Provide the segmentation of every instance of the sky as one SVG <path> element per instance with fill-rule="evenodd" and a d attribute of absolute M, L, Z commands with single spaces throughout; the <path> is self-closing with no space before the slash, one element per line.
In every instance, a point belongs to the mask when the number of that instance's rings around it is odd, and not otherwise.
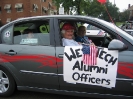
<path fill-rule="evenodd" d="M 126 9 L 128 9 L 128 5 L 129 3 L 131 7 L 133 4 L 133 0 L 109 0 L 109 1 L 113 3 L 111 4 L 114 4 L 114 1 L 115 1 L 116 6 L 119 8 L 120 12 L 122 12 Z"/>

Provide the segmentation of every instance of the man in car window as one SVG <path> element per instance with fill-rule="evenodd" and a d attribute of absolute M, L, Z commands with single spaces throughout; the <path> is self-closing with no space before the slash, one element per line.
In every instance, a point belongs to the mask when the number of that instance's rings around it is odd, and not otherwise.
<path fill-rule="evenodd" d="M 63 46 L 80 46 L 83 45 L 81 44 L 85 42 L 76 42 L 77 41 L 73 40 L 74 34 L 74 27 L 69 23 L 65 23 L 62 27 L 61 34 L 62 32 L 63 39 L 62 37 Z M 93 44 L 93 45 L 95 44 L 90 41 L 88 41 L 86 42 L 84 43 L 86 44 Z"/>
<path fill-rule="evenodd" d="M 28 35 L 27 36 L 26 38 L 34 38 L 34 35 L 32 30 L 30 29 L 25 29 L 23 33 L 24 34 Z"/>
<path fill-rule="evenodd" d="M 23 33 L 24 38 L 21 40 L 20 44 L 38 44 L 38 39 L 34 37 L 33 31 L 30 29 L 25 29 Z"/>
<path fill-rule="evenodd" d="M 85 36 L 86 34 L 86 27 L 84 26 L 80 26 L 78 29 L 77 38 L 76 36 L 75 41 L 87 44 L 89 44 L 93 42 L 87 38 L 89 37 Z"/>

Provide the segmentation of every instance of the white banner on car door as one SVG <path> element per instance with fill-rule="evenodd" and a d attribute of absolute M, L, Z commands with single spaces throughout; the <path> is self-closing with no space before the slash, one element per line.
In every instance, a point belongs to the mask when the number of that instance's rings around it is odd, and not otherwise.
<path fill-rule="evenodd" d="M 106 48 L 100 49 L 102 48 L 98 48 L 98 52 L 96 60 L 97 62 L 97 64 L 92 66 L 87 65 L 83 63 L 83 57 L 82 46 L 66 46 L 64 50 L 63 65 L 64 81 L 75 84 L 78 83 L 84 84 L 93 85 L 101 86 L 109 88 L 115 87 L 116 81 L 117 72 L 118 62 L 118 51 L 116 50 L 111 51 Z"/>

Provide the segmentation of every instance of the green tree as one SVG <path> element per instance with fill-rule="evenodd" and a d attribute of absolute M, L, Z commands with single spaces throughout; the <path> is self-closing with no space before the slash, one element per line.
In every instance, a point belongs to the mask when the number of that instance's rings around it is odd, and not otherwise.
<path fill-rule="evenodd" d="M 100 17 L 100 16 L 104 10 L 104 6 L 98 2 L 96 1 L 98 0 L 89 0 L 85 6 L 84 7 L 84 13 L 89 16 Z"/>
<path fill-rule="evenodd" d="M 129 19 L 129 11 L 128 10 L 124 10 L 124 11 L 120 13 L 119 18 L 121 22 L 128 21 Z"/>
<path fill-rule="evenodd" d="M 88 4 L 89 3 L 85 3 L 91 0 L 53 0 L 53 1 L 57 7 L 57 10 L 60 6 L 61 3 L 64 8 L 66 13 L 67 12 L 68 13 L 70 9 L 71 6 L 71 11 L 76 11 L 77 13 L 77 14 L 81 15 L 83 10 L 84 6 Z"/>
<path fill-rule="evenodd" d="M 113 20 L 114 21 L 118 21 L 119 19 L 119 8 L 115 6 L 117 5 L 113 5 L 111 2 L 107 2 L 105 5 L 105 9 L 102 13 L 100 17 L 101 18 L 107 21 L 112 21 Z M 106 11 L 106 9 L 107 9 L 107 10 Z M 111 19 L 112 17 L 112 20 Z"/>
<path fill-rule="evenodd" d="M 100 4 L 97 0 L 53 0 L 55 3 L 58 9 L 61 3 L 64 8 L 66 13 L 67 12 L 68 13 L 70 9 L 69 8 L 69 7 L 73 8 L 71 10 L 75 11 L 73 10 L 77 11 L 77 14 L 82 15 L 94 16 L 95 17 L 101 18 L 107 21 L 111 21 L 110 19 L 111 17 L 114 21 L 118 21 L 120 17 L 118 16 L 120 15 L 119 8 L 115 7 L 117 6 L 108 1 L 106 3 L 104 7 L 104 4 Z M 107 12 L 106 10 L 107 7 Z M 109 16 L 108 14 L 109 12 Z"/>

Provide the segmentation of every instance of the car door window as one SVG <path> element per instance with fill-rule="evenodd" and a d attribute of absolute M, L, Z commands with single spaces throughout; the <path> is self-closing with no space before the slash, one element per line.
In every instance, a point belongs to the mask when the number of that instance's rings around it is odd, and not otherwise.
<path fill-rule="evenodd" d="M 112 39 L 116 38 L 115 35 L 111 34 L 109 32 L 105 32 L 107 31 L 102 29 L 102 28 L 96 26 L 89 23 L 88 22 L 88 26 L 84 25 L 82 25 L 86 27 L 86 36 L 93 41 L 93 43 L 97 46 L 103 47 L 107 48 L 109 44 L 112 40 Z"/>
<path fill-rule="evenodd" d="M 100 29 L 95 26 L 87 24 L 89 25 L 85 28 L 88 30 L 98 30 Z M 84 26 L 85 26 L 85 25 L 84 24 Z"/>
<path fill-rule="evenodd" d="M 68 20 L 59 20 L 59 22 L 65 22 L 72 23 L 76 25 L 78 29 L 80 26 L 85 26 L 86 28 L 86 32 L 85 36 L 89 38 L 87 39 L 89 39 L 97 46 L 108 48 L 109 43 L 113 40 L 112 39 L 116 38 L 116 36 L 110 33 L 102 28 L 99 27 L 94 24 L 88 22 L 76 20 L 70 20 L 72 21 Z M 74 31 L 74 37 L 76 37 L 72 39 L 76 40 L 75 39 L 77 36 L 78 31 L 75 33 Z M 60 23 L 59 26 L 60 28 L 62 24 Z M 88 30 L 89 28 L 89 32 Z M 62 42 L 61 43 L 62 45 Z"/>
<path fill-rule="evenodd" d="M 38 21 L 32 21 L 20 23 L 15 24 L 14 29 L 13 35 L 14 41 L 13 39 L 14 43 L 14 44 L 27 45 L 50 45 L 50 38 L 49 31 L 50 33 L 49 28 L 49 23 L 48 19 L 47 21 L 42 21 L 38 20 L 40 21 L 36 20 Z"/>

